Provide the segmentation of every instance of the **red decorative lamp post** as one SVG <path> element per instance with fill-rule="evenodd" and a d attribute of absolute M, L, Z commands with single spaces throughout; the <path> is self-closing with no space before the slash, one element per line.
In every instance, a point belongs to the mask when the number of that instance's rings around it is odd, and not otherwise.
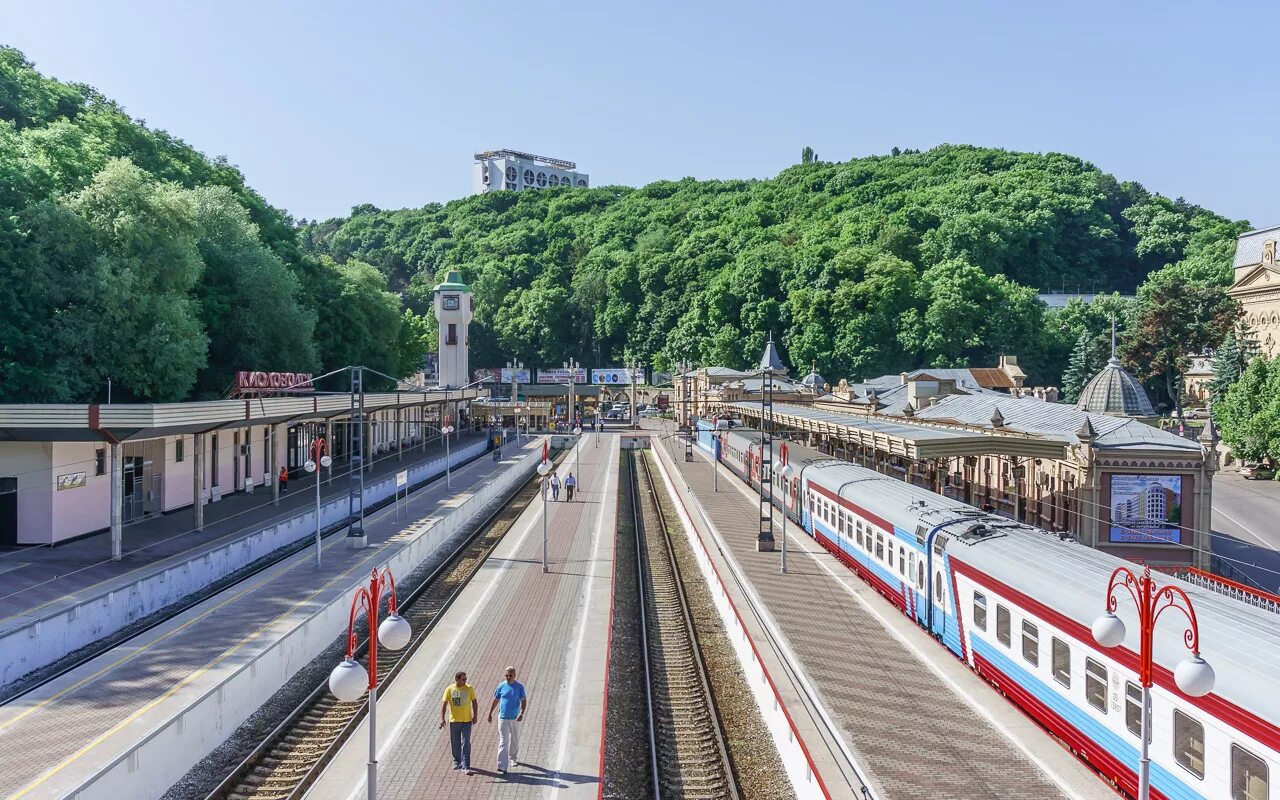
<path fill-rule="evenodd" d="M 1139 623 L 1139 676 L 1142 689 L 1141 751 L 1138 771 L 1139 785 L 1138 800 L 1149 800 L 1150 787 L 1149 768 L 1150 721 L 1151 709 L 1150 690 L 1153 684 L 1153 634 L 1156 622 L 1165 609 L 1175 608 L 1185 616 L 1189 626 L 1183 634 L 1184 644 L 1192 655 L 1177 665 L 1174 675 L 1179 690 L 1192 697 L 1204 696 L 1212 690 L 1215 680 L 1214 669 L 1199 655 L 1199 633 L 1197 619 L 1190 599 L 1182 589 L 1172 585 L 1158 586 L 1151 576 L 1150 567 L 1144 567 L 1141 577 L 1125 566 L 1113 570 L 1107 589 L 1106 612 L 1092 624 L 1092 634 L 1101 647 L 1112 648 L 1121 645 L 1126 637 L 1125 624 L 1116 615 L 1118 590 L 1123 587 L 1135 602 Z"/>
<path fill-rule="evenodd" d="M 338 699 L 347 702 L 354 702 L 368 691 L 369 752 L 367 786 L 368 800 L 377 800 L 377 742 L 376 703 L 378 682 L 377 663 L 377 652 L 379 644 L 389 650 L 399 650 L 407 646 L 411 637 L 411 626 L 398 612 L 394 580 L 389 568 L 372 570 L 369 586 L 359 588 L 353 597 L 349 620 L 347 653 L 345 658 L 331 673 L 329 680 L 330 690 Z M 369 667 L 367 671 L 354 658 L 358 640 L 355 630 L 355 622 L 363 606 L 369 621 Z M 383 592 L 389 588 L 388 617 L 380 625 L 378 621 L 378 604 Z"/>

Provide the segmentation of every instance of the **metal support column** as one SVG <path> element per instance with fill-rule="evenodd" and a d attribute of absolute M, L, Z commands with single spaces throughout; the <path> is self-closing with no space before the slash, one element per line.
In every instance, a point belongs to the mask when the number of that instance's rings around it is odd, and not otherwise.
<path fill-rule="evenodd" d="M 110 490 L 110 526 L 112 561 L 121 561 L 123 551 L 122 538 L 122 521 L 123 495 L 120 445 L 112 441 L 109 446 L 110 470 L 111 485 Z"/>
<path fill-rule="evenodd" d="M 279 504 L 280 487 L 279 474 L 280 469 L 279 458 L 279 426 L 273 424 L 269 428 L 270 433 L 269 440 L 269 456 L 270 464 L 269 479 L 272 489 L 272 504 Z"/>
<path fill-rule="evenodd" d="M 761 407 L 760 472 L 759 476 L 760 496 L 760 526 L 757 544 L 757 550 L 761 552 L 772 552 L 774 548 L 772 488 L 772 404 L 773 398 L 772 369 L 767 367 L 763 371 L 763 380 L 761 390 Z"/>
<path fill-rule="evenodd" d="M 368 543 L 363 526 L 364 516 L 364 483 L 366 456 L 366 434 L 364 412 L 363 367 L 350 367 L 350 426 L 351 447 L 348 455 L 350 467 L 349 474 L 349 517 L 348 540 L 351 548 L 356 549 L 362 548 Z"/>
<path fill-rule="evenodd" d="M 397 406 L 395 420 L 397 452 L 397 461 L 403 461 L 404 438 L 403 423 L 403 409 Z"/>
<path fill-rule="evenodd" d="M 331 456 L 332 456 L 334 443 L 333 434 L 333 423 L 331 419 L 326 419 L 326 427 L 325 440 Z M 325 468 L 327 473 L 326 482 L 327 486 L 332 480 L 332 457 L 329 466 Z"/>
<path fill-rule="evenodd" d="M 193 438 L 193 527 L 195 531 L 203 530 L 204 514 L 204 505 L 202 497 L 204 478 L 204 467 L 205 449 L 204 445 L 205 435 L 201 433 L 196 433 Z"/>

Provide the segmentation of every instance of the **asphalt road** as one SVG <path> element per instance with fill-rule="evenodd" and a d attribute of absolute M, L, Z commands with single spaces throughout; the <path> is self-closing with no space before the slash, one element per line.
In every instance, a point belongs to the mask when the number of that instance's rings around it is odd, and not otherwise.
<path fill-rule="evenodd" d="M 1213 512 L 1212 521 L 1214 533 L 1213 552 L 1234 569 L 1244 572 L 1255 584 L 1280 594 L 1280 482 L 1268 480 L 1244 480 L 1235 470 L 1224 470 L 1215 476 L 1213 488 Z"/>

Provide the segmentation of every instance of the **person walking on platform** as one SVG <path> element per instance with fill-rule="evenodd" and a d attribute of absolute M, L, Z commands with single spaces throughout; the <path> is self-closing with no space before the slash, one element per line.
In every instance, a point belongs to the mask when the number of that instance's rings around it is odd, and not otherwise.
<path fill-rule="evenodd" d="M 550 488 L 553 501 L 558 500 L 561 484 L 557 475 L 553 472 L 550 477 Z"/>
<path fill-rule="evenodd" d="M 286 467 L 282 466 L 280 470 L 279 477 L 280 493 L 287 493 L 288 472 Z"/>
<path fill-rule="evenodd" d="M 499 712 L 499 735 L 497 757 L 497 772 L 505 776 L 509 765 L 518 767 L 519 728 L 527 709 L 527 695 L 522 684 L 516 680 L 516 671 L 513 665 L 506 668 L 504 681 L 500 682 L 495 691 L 488 714 L 488 722 L 492 724 L 495 707 Z"/>
<path fill-rule="evenodd" d="M 569 472 L 564 482 L 567 496 L 567 501 L 571 502 L 572 501 L 577 482 L 572 472 Z"/>
<path fill-rule="evenodd" d="M 478 704 L 474 688 L 466 683 L 467 677 L 465 671 L 460 671 L 455 674 L 455 681 L 446 688 L 442 699 L 440 726 L 443 730 L 447 719 L 449 725 L 450 739 L 455 771 L 462 768 L 466 775 L 473 775 L 470 765 L 471 735 L 473 722 L 478 713 Z"/>

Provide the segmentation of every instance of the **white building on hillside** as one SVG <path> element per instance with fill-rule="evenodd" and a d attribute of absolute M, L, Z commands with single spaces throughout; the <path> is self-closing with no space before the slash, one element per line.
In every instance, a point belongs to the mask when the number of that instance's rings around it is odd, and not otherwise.
<path fill-rule="evenodd" d="M 575 162 L 539 156 L 518 151 L 504 149 L 475 153 L 473 194 L 502 190 L 540 189 L 561 186 L 588 187 L 590 175 L 578 171 Z"/>

